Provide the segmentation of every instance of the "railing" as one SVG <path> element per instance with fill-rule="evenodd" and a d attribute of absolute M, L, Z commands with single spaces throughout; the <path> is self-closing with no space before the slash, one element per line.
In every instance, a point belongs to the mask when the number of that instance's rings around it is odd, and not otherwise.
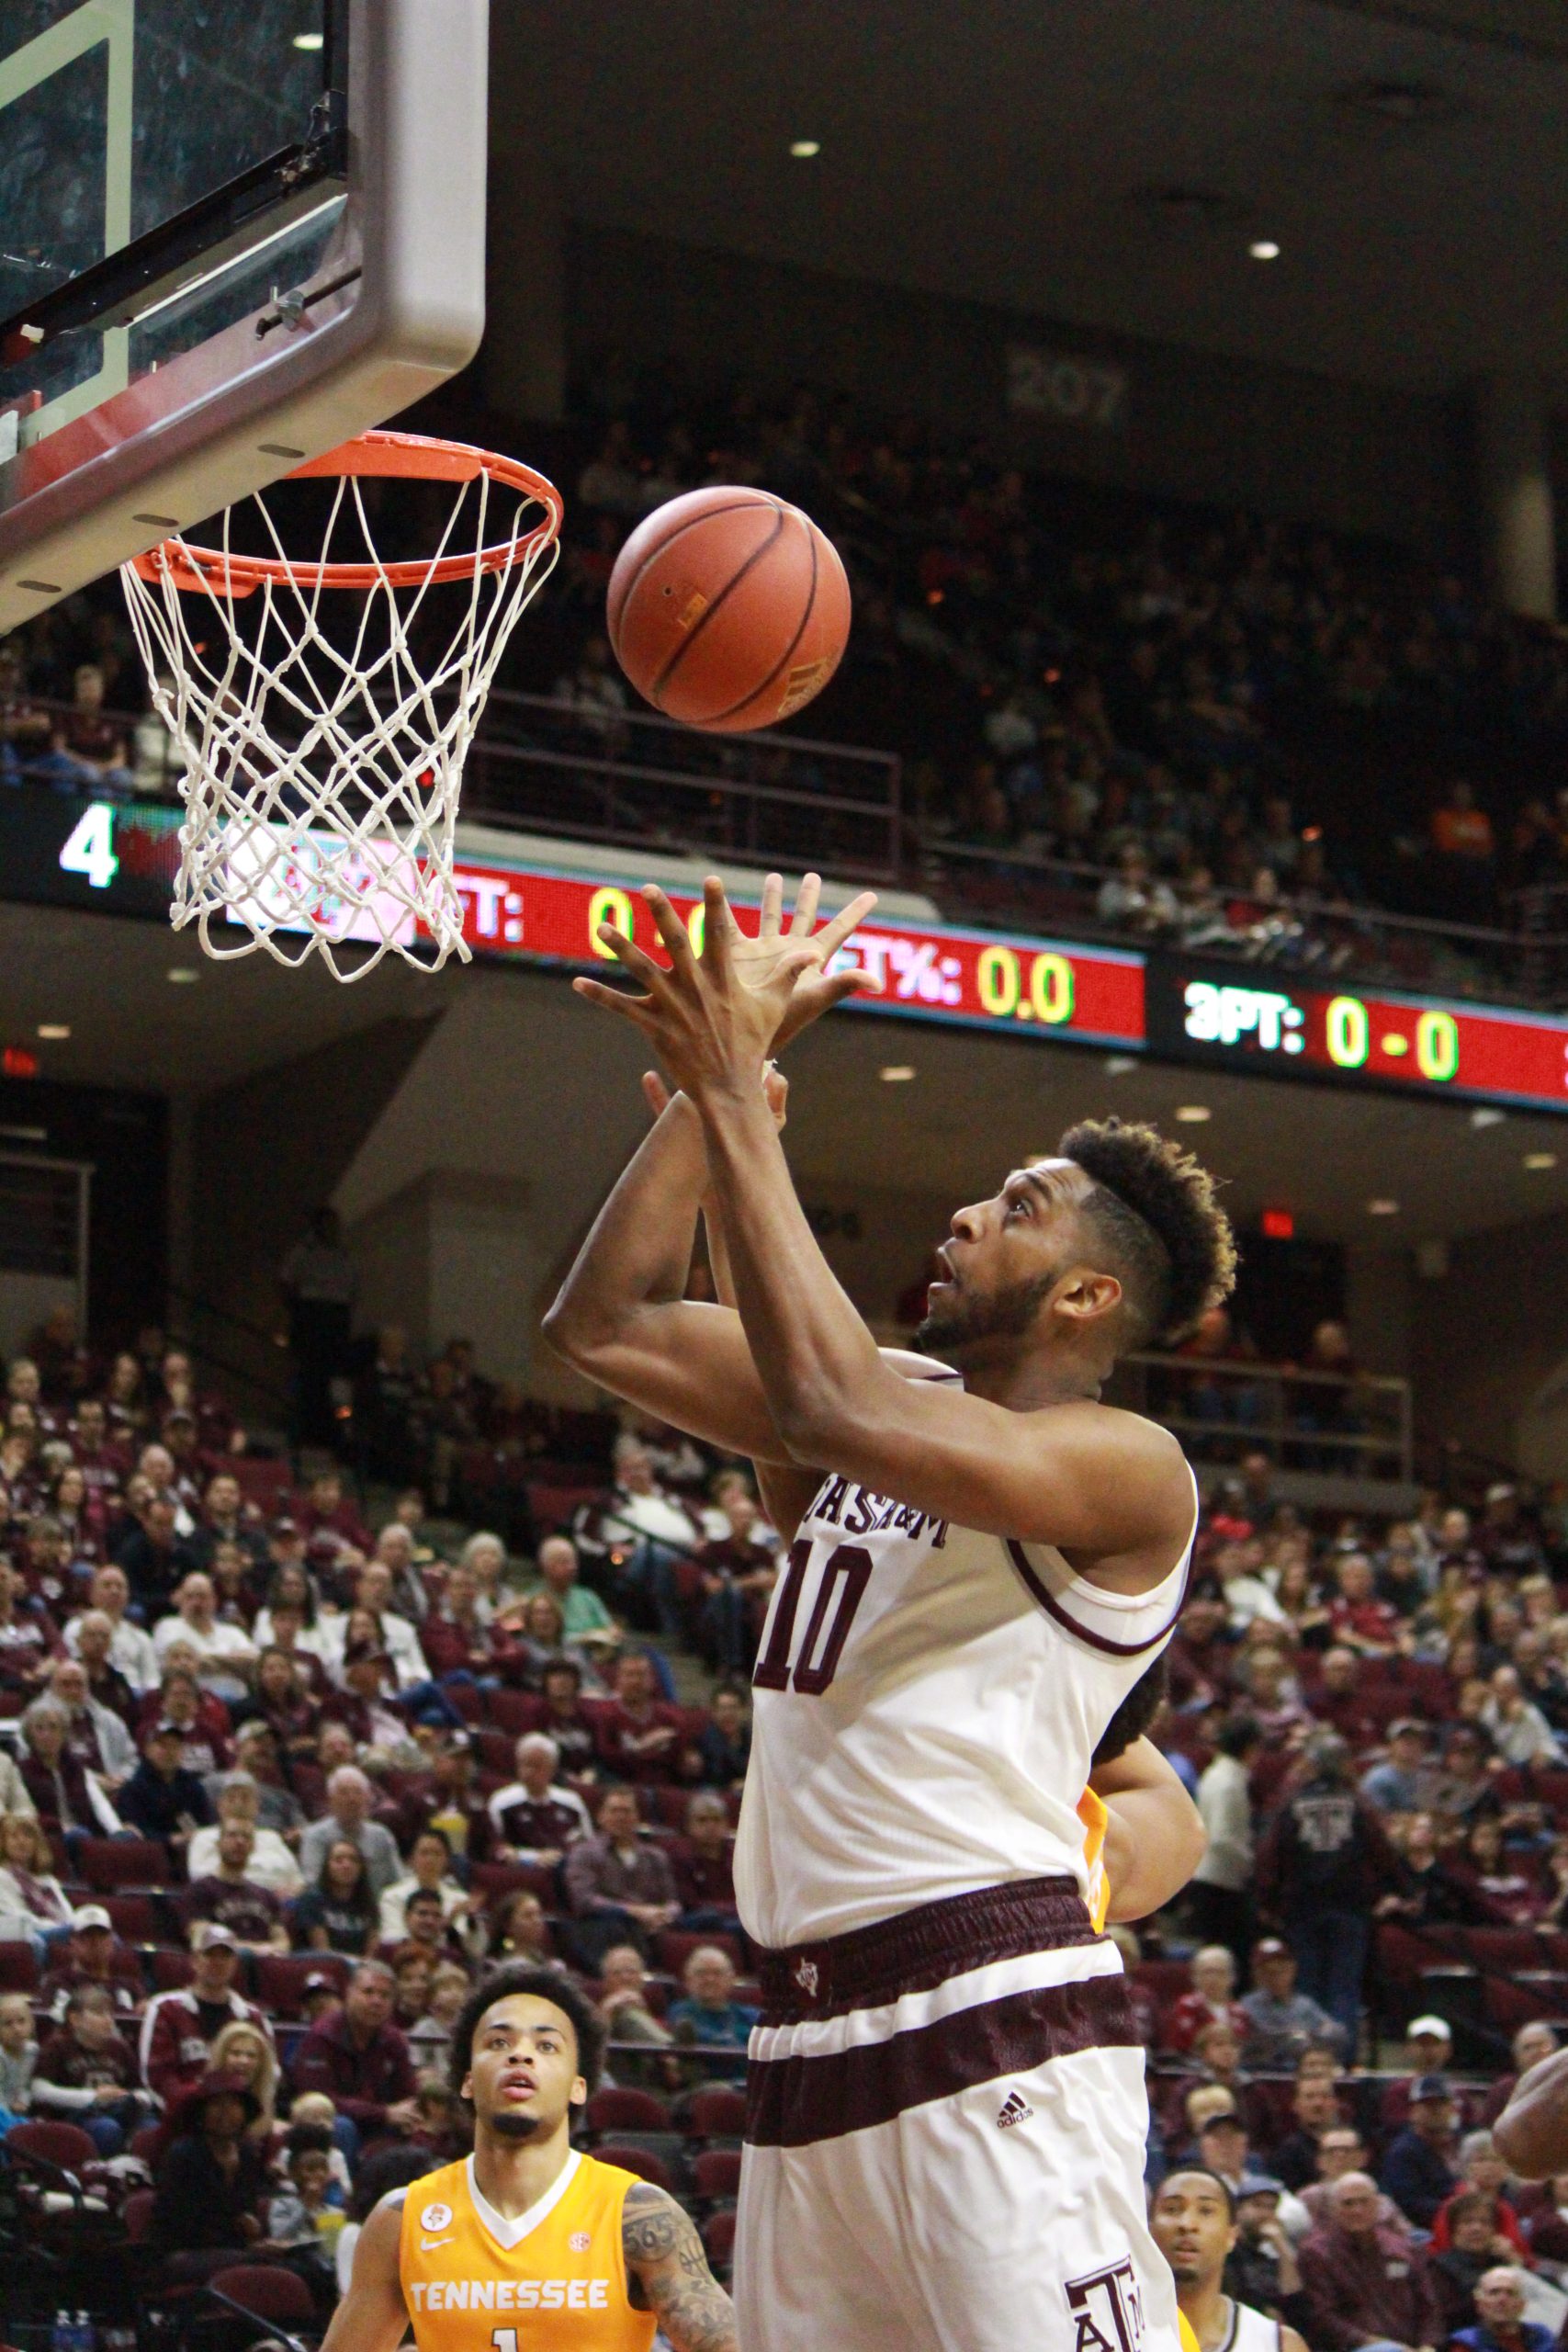
<path fill-rule="evenodd" d="M 1532 886 L 1506 897 L 1506 922 L 1495 927 L 1435 920 L 1346 901 L 1281 895 L 1263 904 L 1238 893 L 1152 884 L 1144 907 L 1118 910 L 1116 869 L 953 839 L 911 823 L 904 807 L 901 764 L 893 754 L 795 736 L 705 734 L 651 714 L 497 690 L 491 694 L 463 784 L 463 814 L 484 824 L 622 845 L 654 846 L 750 864 L 818 865 L 845 876 L 921 888 L 962 921 L 986 915 L 1009 927 L 1033 921 L 1080 936 L 1144 943 L 1327 978 L 1558 1009 L 1568 1004 L 1568 886 Z M 69 719 L 70 707 L 36 699 L 0 707 L 0 784 L 32 780 L 59 787 L 92 783 L 92 773 L 58 748 L 34 752 L 12 741 L 20 711 Z M 103 714 L 123 730 L 136 791 L 175 797 L 180 767 L 174 742 L 154 718 Z M 105 788 L 129 788 L 123 775 Z"/>
<path fill-rule="evenodd" d="M 1201 1462 L 1235 1460 L 1239 1451 L 1261 1451 L 1277 1467 L 1384 1483 L 1412 1481 L 1414 1445 L 1411 1387 L 1403 1377 L 1345 1375 L 1169 1353 L 1140 1352 L 1124 1357 L 1118 1365 L 1113 1400 L 1145 1413 L 1179 1435 L 1188 1454 Z"/>

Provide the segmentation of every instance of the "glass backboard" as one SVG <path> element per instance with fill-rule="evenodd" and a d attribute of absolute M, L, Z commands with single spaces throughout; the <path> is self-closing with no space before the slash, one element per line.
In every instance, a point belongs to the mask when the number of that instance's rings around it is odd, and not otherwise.
<path fill-rule="evenodd" d="M 482 334 L 488 0 L 0 0 L 0 632 L 135 554 L 406 406 L 471 358 Z"/>

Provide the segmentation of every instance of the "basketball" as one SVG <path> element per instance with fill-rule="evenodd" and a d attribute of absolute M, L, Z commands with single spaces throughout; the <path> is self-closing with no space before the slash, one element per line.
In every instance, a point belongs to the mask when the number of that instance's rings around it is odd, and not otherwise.
<path fill-rule="evenodd" d="M 619 551 L 607 593 L 607 626 L 614 651 L 630 683 L 659 712 L 695 728 L 712 731 L 743 731 L 774 726 L 808 704 L 834 674 L 844 651 L 851 620 L 851 594 L 843 564 L 831 543 L 803 511 L 765 492 L 739 486 L 712 486 L 672 499 L 646 517 Z"/>

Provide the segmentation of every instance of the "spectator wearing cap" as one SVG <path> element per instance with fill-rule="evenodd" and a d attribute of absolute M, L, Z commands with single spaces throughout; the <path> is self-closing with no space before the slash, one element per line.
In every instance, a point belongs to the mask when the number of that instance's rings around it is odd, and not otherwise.
<path fill-rule="evenodd" d="M 1182 2054 L 1191 2049 L 1200 2028 L 1215 2021 L 1229 2025 L 1239 2046 L 1248 2030 L 1246 2011 L 1234 1996 L 1237 1972 L 1235 1955 L 1224 1945 L 1215 1943 L 1201 1947 L 1190 1962 L 1190 1988 L 1174 2002 L 1160 2025 L 1161 2047 Z"/>
<path fill-rule="evenodd" d="M 1499 2264 L 1485 2269 L 1474 2287 L 1475 2324 L 1457 2330 L 1451 2340 L 1456 2352 L 1551 2352 L 1555 2339 L 1551 2326 L 1524 2318 L 1526 2290 L 1524 2278 L 1517 2267 Z"/>
<path fill-rule="evenodd" d="M 232 1933 L 218 1919 L 199 1923 L 192 1936 L 193 1970 L 189 1984 L 152 1997 L 143 2014 L 138 2058 L 142 2079 L 167 2105 L 197 2082 L 208 2068 L 212 2045 L 225 2026 L 239 2019 L 255 2026 L 271 2041 L 271 2028 L 263 2011 L 233 1990 L 240 1957 Z"/>
<path fill-rule="evenodd" d="M 1195 2137 L 1198 2161 L 1213 2169 L 1229 2187 L 1234 2196 L 1249 2165 L 1249 2139 L 1246 2125 L 1234 2106 L 1215 2112 L 1201 2120 Z"/>
<path fill-rule="evenodd" d="M 1452 2089 L 1446 2075 L 1432 2074 L 1416 2078 L 1410 2089 L 1408 2120 L 1385 2149 L 1379 2173 L 1380 2184 L 1415 2227 L 1430 2231 L 1440 2208 L 1460 2185 L 1448 2153 L 1452 2144 L 1456 2116 Z"/>
<path fill-rule="evenodd" d="M 1308 1747 L 1306 1776 L 1280 1806 L 1258 1856 L 1258 1892 L 1260 1909 L 1276 1914 L 1298 1962 L 1302 1991 L 1331 2015 L 1354 2050 L 1359 2028 L 1360 1996 L 1373 1904 L 1379 1895 L 1400 1886 L 1403 1868 L 1375 1813 L 1359 1797 L 1351 1775 L 1350 1752 L 1345 1741 L 1334 1733 L 1318 1733 Z"/>
<path fill-rule="evenodd" d="M 261 1822 L 260 1791 L 251 1775 L 237 1771 L 224 1778 L 218 1792 L 216 1825 L 199 1829 L 191 1839 L 187 1859 L 187 1873 L 193 1880 L 215 1870 L 220 1834 L 230 1824 L 241 1824 L 252 1833 L 249 1871 L 252 1880 L 286 1902 L 299 1893 L 303 1883 L 300 1865 L 282 1835 Z"/>
<path fill-rule="evenodd" d="M 299 1855 L 299 1871 L 307 1883 L 317 1880 L 329 1846 L 339 1838 L 346 1838 L 363 1853 L 371 1884 L 378 1896 L 399 1878 L 402 1866 L 396 1843 L 386 1825 L 369 1818 L 373 1794 L 370 1781 L 356 1766 L 344 1765 L 333 1771 L 327 1784 L 328 1813 L 304 1830 Z"/>
<path fill-rule="evenodd" d="M 1442 2313 L 1423 2257 L 1404 2238 L 1380 2226 L 1378 2219 L 1379 2191 L 1367 2174 L 1350 2171 L 1335 2182 L 1328 2195 L 1329 2217 L 1301 2244 L 1299 2258 L 1310 2322 L 1308 2339 L 1315 2352 L 1371 2352 L 1371 2347 L 1403 2346 L 1403 2352 L 1429 2352 L 1443 2342 Z"/>
<path fill-rule="evenodd" d="M 115 1962 L 122 1957 L 108 1910 L 101 1905 L 86 1905 L 74 1911 L 71 1936 L 43 1977 L 36 1996 L 36 2007 L 58 2023 L 69 1995 L 85 1984 L 107 1990 L 118 2013 L 128 2014 L 133 2009 L 140 1988 L 119 1973 Z"/>
<path fill-rule="evenodd" d="M 1253 1989 L 1244 1996 L 1239 2005 L 1247 2020 L 1244 2053 L 1249 2069 L 1255 2073 L 1293 2070 L 1304 2051 L 1310 2048 L 1329 2049 L 1339 2061 L 1349 2056 L 1344 2031 L 1321 2006 L 1296 1989 L 1297 1966 L 1293 1953 L 1281 1939 L 1270 1937 L 1255 1943 L 1252 1953 Z"/>
<path fill-rule="evenodd" d="M 1300 2331 L 1309 2319 L 1294 2244 L 1311 2226 L 1305 2211 L 1275 2176 L 1248 2170 L 1235 2186 L 1236 2239 L 1224 2266 L 1224 2289 L 1233 2298 Z"/>
<path fill-rule="evenodd" d="M 1379 2126 L 1385 2138 L 1391 2139 L 1407 2124 L 1410 2098 L 1415 2082 L 1424 2076 L 1446 2074 L 1452 2062 L 1452 2033 L 1445 2019 L 1431 2011 L 1416 2017 L 1405 2029 L 1404 2071 L 1385 2086 L 1379 2105 Z"/>
<path fill-rule="evenodd" d="M 1360 1794 L 1381 1814 L 1410 1814 L 1426 1809 L 1432 1797 L 1432 1776 L 1427 1763 L 1427 1738 L 1424 1725 L 1413 1719 L 1398 1719 L 1389 1727 L 1387 1751 L 1383 1760 L 1369 1768 L 1359 1781 Z"/>
<path fill-rule="evenodd" d="M 192 1881 L 180 1901 L 181 1917 L 188 1933 L 197 1923 L 217 1920 L 229 1929 L 238 1948 L 247 1951 L 288 1951 L 289 1939 L 278 1895 L 254 1880 L 250 1868 L 256 1832 L 242 1816 L 229 1815 L 219 1826 L 217 1860 L 211 1871 Z"/>
<path fill-rule="evenodd" d="M 160 1841 L 176 1851 L 186 1847 L 196 1831 L 213 1824 L 213 1808 L 201 1776 L 186 1768 L 183 1761 L 183 1736 L 178 1724 L 162 1717 L 150 1725 L 141 1737 L 141 1761 L 118 1792 L 117 1807 L 123 1824 L 148 1838 Z"/>
<path fill-rule="evenodd" d="M 593 1720 L 581 1705 L 582 1670 L 575 1661 L 564 1657 L 547 1665 L 539 1677 L 545 1713 L 538 1726 L 557 1742 L 566 1771 L 575 1780 L 594 1778 L 598 1771 L 597 1735 Z"/>
<path fill-rule="evenodd" d="M 513 1750 L 518 1779 L 496 1791 L 488 1803 L 493 1859 L 550 1869 L 558 1864 L 574 1840 L 592 1834 L 592 1825 L 581 1795 L 558 1780 L 561 1755 L 556 1741 L 539 1731 L 520 1736 Z"/>
<path fill-rule="evenodd" d="M 1482 2103 L 1477 2122 L 1490 2129 L 1507 2105 L 1520 2079 L 1534 2067 L 1555 2054 L 1559 2044 L 1555 2028 L 1545 2020 L 1533 2020 L 1517 2030 L 1510 2045 L 1514 2070 L 1491 2085 Z"/>
<path fill-rule="evenodd" d="M 392 2020 L 396 1984 L 390 1969 L 374 1960 L 355 1966 L 340 2006 L 310 2027 L 297 2047 L 288 2073 L 295 2092 L 325 2091 L 340 2113 L 347 2115 L 364 2138 L 415 2132 L 420 2124 L 414 2072 L 407 2041 Z"/>
<path fill-rule="evenodd" d="M 305 1825 L 305 1814 L 297 1796 L 283 1777 L 277 1735 L 268 1721 L 254 1716 L 237 1724 L 234 1736 L 236 1762 L 232 1774 L 214 1775 L 208 1792 L 216 1804 L 229 1785 L 249 1783 L 255 1792 L 257 1829 L 268 1829 L 282 1838 L 296 1837 Z"/>
<path fill-rule="evenodd" d="M 362 1755 L 367 1750 L 397 1751 L 408 1738 L 408 1724 L 390 1702 L 396 1683 L 396 1669 L 390 1654 L 378 1634 L 366 1633 L 347 1640 L 338 1664 L 342 1688 L 333 1690 L 322 1703 L 321 1719 L 344 1723 Z M 433 1685 L 422 1691 L 416 1685 L 408 1694 L 412 1702 L 436 1695 Z M 370 1624 L 375 1623 L 368 1612 L 355 1611 Z"/>

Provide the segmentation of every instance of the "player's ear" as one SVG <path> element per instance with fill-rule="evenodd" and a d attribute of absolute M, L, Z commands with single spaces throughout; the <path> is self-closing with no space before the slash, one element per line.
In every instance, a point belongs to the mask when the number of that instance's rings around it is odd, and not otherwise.
<path fill-rule="evenodd" d="M 1114 1274 L 1085 1265 L 1070 1269 L 1059 1283 L 1051 1300 L 1052 1309 L 1080 1322 L 1103 1319 L 1120 1306 L 1123 1295 L 1122 1285 Z"/>
<path fill-rule="evenodd" d="M 588 2097 L 588 2088 L 585 2079 L 580 2075 L 574 2078 L 569 2096 L 569 2103 L 573 2106 L 585 2106 Z"/>
<path fill-rule="evenodd" d="M 471 2071 L 465 2075 L 458 2090 L 459 2098 L 472 2104 L 472 2078 Z"/>

